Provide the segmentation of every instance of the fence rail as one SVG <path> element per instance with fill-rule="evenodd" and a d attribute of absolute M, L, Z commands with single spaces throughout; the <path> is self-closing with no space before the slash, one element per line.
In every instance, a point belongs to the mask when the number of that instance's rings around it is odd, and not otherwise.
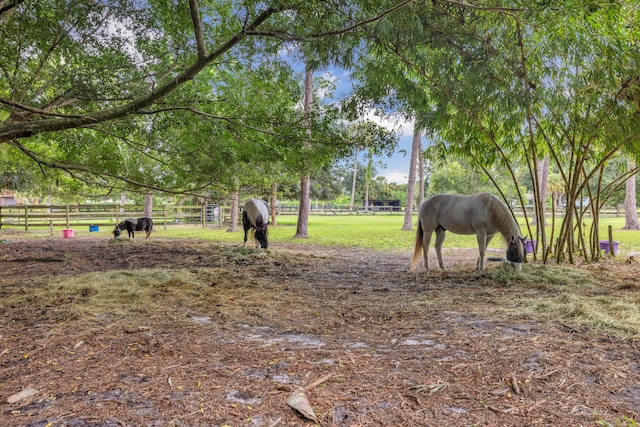
<path fill-rule="evenodd" d="M 100 204 L 98 205 L 22 205 L 0 206 L 0 230 L 4 227 L 19 227 L 27 231 L 32 227 L 64 227 L 69 228 L 75 226 L 114 226 L 125 218 L 143 216 L 143 205 L 128 205 L 122 206 L 115 204 L 111 205 Z M 223 208 L 218 205 L 163 205 L 152 208 L 152 217 L 156 226 L 162 226 L 166 229 L 168 224 L 184 223 L 221 226 L 222 222 Z"/>
<path fill-rule="evenodd" d="M 123 207 L 118 204 L 92 204 L 90 205 L 10 205 L 0 206 L 0 229 L 7 227 L 14 227 L 23 228 L 26 232 L 32 227 L 57 227 L 90 226 L 114 226 L 125 218 L 142 216 L 143 205 L 127 205 Z M 222 223 L 229 223 L 231 210 L 229 207 L 213 204 L 204 205 L 161 205 L 153 207 L 152 216 L 155 226 L 162 226 L 166 229 L 169 224 L 197 224 L 222 227 Z M 325 204 L 313 204 L 310 214 L 315 215 L 347 215 L 404 214 L 404 208 L 384 206 L 372 206 L 367 208 Z M 298 214 L 298 205 L 284 204 L 276 208 L 277 215 Z M 600 211 L 601 217 L 624 215 L 624 210 L 611 207 Z M 528 217 L 533 218 L 533 209 L 527 209 Z M 564 210 L 556 211 L 556 215 L 563 216 Z M 515 209 L 516 215 L 523 214 L 521 210 Z M 552 215 L 549 210 L 547 214 Z"/>

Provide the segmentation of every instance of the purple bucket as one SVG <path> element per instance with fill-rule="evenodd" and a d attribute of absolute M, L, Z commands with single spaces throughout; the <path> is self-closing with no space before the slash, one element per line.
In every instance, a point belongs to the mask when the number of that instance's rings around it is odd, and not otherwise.
<path fill-rule="evenodd" d="M 605 254 L 608 254 L 611 248 L 610 247 L 610 243 L 607 239 L 607 241 L 599 241 L 599 245 L 600 249 L 605 251 Z M 618 250 L 618 246 L 619 242 L 617 241 L 613 241 L 613 254 L 617 254 Z"/>
<path fill-rule="evenodd" d="M 528 253 L 533 253 L 536 246 L 536 240 L 527 239 L 524 243 L 525 252 Z"/>

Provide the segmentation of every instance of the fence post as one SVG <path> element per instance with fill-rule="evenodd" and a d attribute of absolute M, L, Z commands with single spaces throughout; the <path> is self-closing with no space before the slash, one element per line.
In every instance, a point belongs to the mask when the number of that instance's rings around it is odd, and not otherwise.
<path fill-rule="evenodd" d="M 25 228 L 25 232 L 29 231 L 28 230 L 28 207 L 26 204 L 24 207 L 25 211 L 24 214 Z"/>
<path fill-rule="evenodd" d="M 206 204 L 207 203 L 203 204 L 201 212 L 201 217 L 202 227 L 205 228 L 206 228 Z"/>
<path fill-rule="evenodd" d="M 609 251 L 609 256 L 614 257 L 615 257 L 614 246 L 613 238 L 612 225 L 608 225 L 608 231 Z"/>
<path fill-rule="evenodd" d="M 167 216 L 166 205 L 163 205 L 163 222 L 164 230 L 168 229 L 167 228 Z"/>
<path fill-rule="evenodd" d="M 66 211 L 65 218 L 66 227 L 68 230 L 69 226 L 69 205 L 66 205 L 65 208 Z"/>

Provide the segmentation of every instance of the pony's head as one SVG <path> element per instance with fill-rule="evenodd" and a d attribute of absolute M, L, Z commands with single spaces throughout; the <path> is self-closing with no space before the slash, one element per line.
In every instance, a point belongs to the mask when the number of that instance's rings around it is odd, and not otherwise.
<path fill-rule="evenodd" d="M 267 224 L 265 224 L 260 226 L 256 226 L 254 237 L 257 241 L 262 249 L 268 249 L 269 244 L 268 239 L 268 229 Z"/>
<path fill-rule="evenodd" d="M 525 238 L 519 236 L 511 236 L 507 250 L 506 257 L 516 271 L 521 272 L 522 270 L 522 264 L 525 260 L 526 256 L 525 245 Z"/>
<path fill-rule="evenodd" d="M 121 231 L 117 226 L 113 231 L 113 233 L 115 237 L 119 237 L 121 235 Z"/>

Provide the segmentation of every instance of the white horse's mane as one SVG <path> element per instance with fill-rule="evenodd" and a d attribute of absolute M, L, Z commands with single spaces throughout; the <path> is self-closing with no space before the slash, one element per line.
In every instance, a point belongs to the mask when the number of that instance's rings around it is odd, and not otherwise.
<path fill-rule="evenodd" d="M 495 224 L 503 238 L 508 242 L 512 237 L 522 237 L 520 231 L 519 227 L 516 221 L 513 217 L 508 207 L 497 199 L 495 199 L 496 203 L 492 203 L 492 209 L 499 211 L 498 215 L 499 221 Z"/>

